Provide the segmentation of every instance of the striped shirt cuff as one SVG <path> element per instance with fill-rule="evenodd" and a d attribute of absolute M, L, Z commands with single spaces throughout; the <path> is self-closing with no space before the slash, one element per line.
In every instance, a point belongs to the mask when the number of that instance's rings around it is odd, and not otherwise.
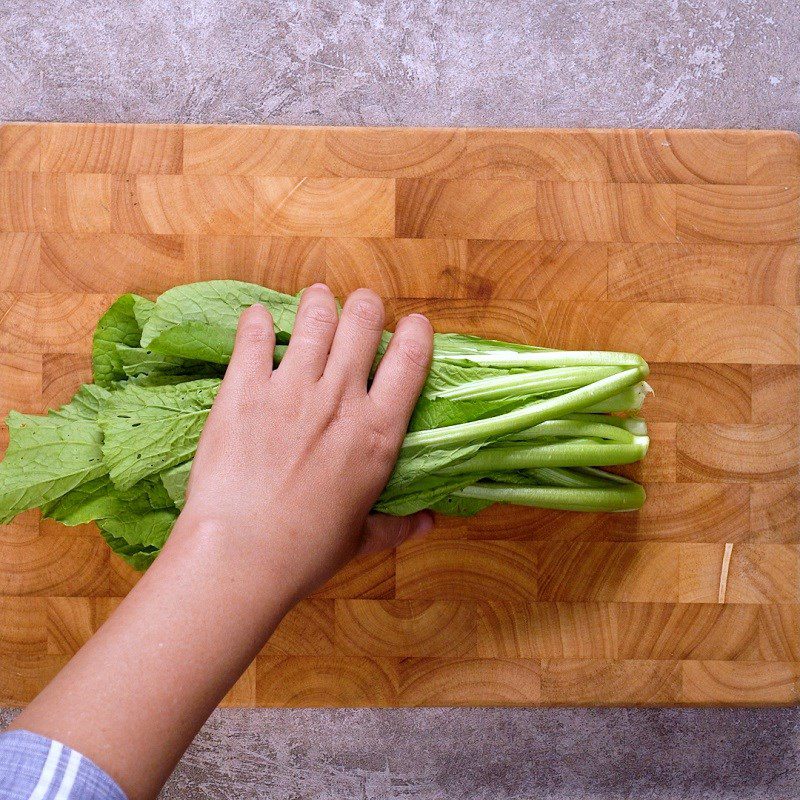
<path fill-rule="evenodd" d="M 126 796 L 112 778 L 89 759 L 61 743 L 28 731 L 16 730 L 0 735 L 0 796 L 5 800 L 126 800 Z"/>

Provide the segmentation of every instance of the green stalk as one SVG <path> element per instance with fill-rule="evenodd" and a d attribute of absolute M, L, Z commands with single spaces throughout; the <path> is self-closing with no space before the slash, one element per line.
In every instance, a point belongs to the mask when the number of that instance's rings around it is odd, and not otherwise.
<path fill-rule="evenodd" d="M 561 390 L 576 388 L 620 372 L 620 367 L 564 367 L 504 375 L 476 380 L 441 390 L 430 395 L 432 399 L 464 400 L 488 400 L 529 395 L 539 395 Z"/>
<path fill-rule="evenodd" d="M 605 425 L 612 425 L 622 429 L 634 435 L 647 436 L 647 427 L 646 423 L 643 419 L 636 417 L 622 417 L 605 414 L 601 416 L 594 412 L 592 413 L 578 413 L 567 415 L 564 419 L 574 420 L 589 423 L 596 423 L 600 422 Z"/>
<path fill-rule="evenodd" d="M 613 481 L 607 477 L 614 474 L 591 468 L 571 468 L 549 467 L 547 468 L 535 468 L 518 474 L 527 475 L 538 485 L 553 486 L 569 488 L 612 488 L 619 483 L 631 483 L 627 480 L 616 475 L 612 476 L 620 480 Z M 499 482 L 507 482 L 503 475 L 509 473 L 500 473 Z"/>
<path fill-rule="evenodd" d="M 643 504 L 645 499 L 645 491 L 640 485 L 633 482 L 613 488 L 574 488 L 539 486 L 522 486 L 510 484 L 480 482 L 453 492 L 457 496 L 493 502 L 532 506 L 554 510 L 600 512 L 639 510 Z"/>
<path fill-rule="evenodd" d="M 469 458 L 438 470 L 441 475 L 472 474 L 479 475 L 505 471 L 527 470 L 546 467 L 577 467 L 618 465 L 632 463 L 644 457 L 649 445 L 649 437 L 635 437 L 631 444 L 601 443 L 593 440 L 575 439 L 569 441 L 544 444 L 496 446 L 486 447 Z"/>
<path fill-rule="evenodd" d="M 618 395 L 607 399 L 585 409 L 585 413 L 608 413 L 631 412 L 639 411 L 641 408 L 647 395 L 652 392 L 651 386 L 643 381 L 633 386 L 627 388 Z"/>
<path fill-rule="evenodd" d="M 434 355 L 436 361 L 455 363 L 467 362 L 479 365 L 503 368 L 520 368 L 537 369 L 558 367 L 613 366 L 625 368 L 636 367 L 644 378 L 648 375 L 649 369 L 646 362 L 636 354 L 599 351 L 581 351 L 543 350 L 524 352 L 497 348 L 475 353 L 467 353 L 456 350 L 450 351 L 443 349 L 437 350 Z"/>
<path fill-rule="evenodd" d="M 555 397 L 539 400 L 495 417 L 467 422 L 430 430 L 418 431 L 406 435 L 402 449 L 418 447 L 449 447 L 468 444 L 478 441 L 495 439 L 518 432 L 547 419 L 553 419 L 585 408 L 615 395 L 639 380 L 642 374 L 640 368 L 632 368 Z"/>
<path fill-rule="evenodd" d="M 601 417 L 603 421 L 597 420 L 588 421 L 572 419 L 566 419 L 548 420 L 509 437 L 506 441 L 529 441 L 546 437 L 578 437 L 604 439 L 629 444 L 634 441 L 634 435 L 621 426 L 605 423 L 606 417 Z"/>

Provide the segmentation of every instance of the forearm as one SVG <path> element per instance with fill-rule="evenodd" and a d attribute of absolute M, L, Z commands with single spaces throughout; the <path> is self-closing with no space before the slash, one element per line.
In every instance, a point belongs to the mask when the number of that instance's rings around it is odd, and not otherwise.
<path fill-rule="evenodd" d="M 180 520 L 165 550 L 104 626 L 13 724 L 63 742 L 94 760 L 115 778 L 132 800 L 155 795 L 208 715 L 252 660 L 293 602 L 292 594 L 270 568 L 265 548 L 252 553 L 230 533 Z"/>

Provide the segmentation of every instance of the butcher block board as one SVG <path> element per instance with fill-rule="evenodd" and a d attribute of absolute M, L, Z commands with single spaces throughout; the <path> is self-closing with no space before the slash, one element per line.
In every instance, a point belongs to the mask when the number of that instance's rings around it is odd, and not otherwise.
<path fill-rule="evenodd" d="M 557 347 L 635 351 L 651 361 L 653 388 L 644 412 L 653 436 L 647 461 L 627 471 L 647 483 L 649 498 L 641 514 L 573 514 L 500 506 L 467 520 L 441 517 L 429 538 L 353 563 L 292 612 L 225 701 L 237 706 L 370 706 L 612 704 L 791 704 L 800 701 L 800 146 L 795 134 L 752 131 L 449 130 L 16 124 L 0 128 L 0 411 L 42 412 L 65 401 L 90 374 L 90 340 L 97 318 L 120 292 L 154 295 L 183 282 L 233 277 L 290 292 L 326 280 L 340 297 L 365 284 L 384 296 L 391 320 L 412 310 L 427 313 L 437 328 Z M 92 525 L 68 529 L 29 512 L 0 530 L 0 702 L 25 704 L 93 632 L 136 581 L 136 575 L 110 552 Z"/>

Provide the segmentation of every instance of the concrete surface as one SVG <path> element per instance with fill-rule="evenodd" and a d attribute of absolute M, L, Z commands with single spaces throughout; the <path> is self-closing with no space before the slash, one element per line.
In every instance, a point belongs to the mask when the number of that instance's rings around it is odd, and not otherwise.
<path fill-rule="evenodd" d="M 14 119 L 101 121 L 251 122 L 357 124 L 746 127 L 797 128 L 800 108 L 799 24 L 795 0 L 373 0 L 340 3 L 335 0 L 126 0 L 0 0 L 0 118 Z"/>
<path fill-rule="evenodd" d="M 800 797 L 798 760 L 799 714 L 769 709 L 702 710 L 561 709 L 523 710 L 481 709 L 431 709 L 427 710 L 248 711 L 216 712 L 187 753 L 162 794 L 165 800 L 220 798 L 302 800 L 441 800 L 641 800 L 691 798 L 695 800 L 795 800 Z M 11 720 L 10 712 L 0 712 L 0 728 Z"/>
<path fill-rule="evenodd" d="M 0 0 L 0 118 L 7 120 L 262 122 L 306 124 L 644 126 L 800 128 L 800 21 L 795 0 L 543 0 L 534 3 L 517 0 L 362 0 L 358 2 L 274 2 L 247 0 Z M 800 798 L 800 710 L 450 710 L 391 711 L 219 711 L 213 716 L 166 787 L 165 798 L 256 798 L 396 800 L 512 800 L 728 798 Z M 13 715 L 0 711 L 1 728 Z"/>

